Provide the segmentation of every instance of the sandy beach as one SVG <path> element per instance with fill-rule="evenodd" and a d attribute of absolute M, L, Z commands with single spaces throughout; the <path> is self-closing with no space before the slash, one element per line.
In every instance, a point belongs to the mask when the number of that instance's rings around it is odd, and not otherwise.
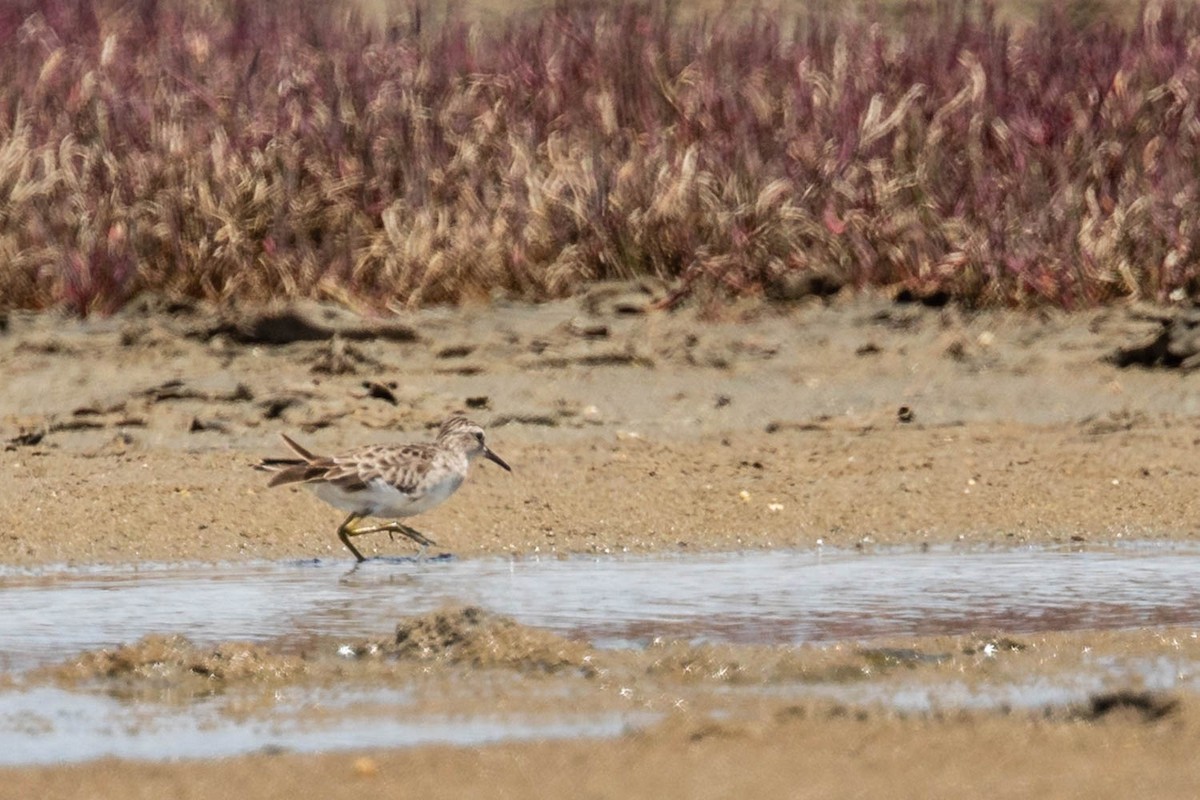
<path fill-rule="evenodd" d="M 515 468 L 511 475 L 482 462 L 452 501 L 412 522 L 455 559 L 832 548 L 865 550 L 946 545 L 1100 547 L 1126 541 L 1194 542 L 1197 532 L 1195 445 L 1200 436 L 1195 379 L 1187 370 L 1119 368 L 1107 360 L 1119 349 L 1152 339 L 1162 327 L 1155 314 L 1124 307 L 1078 314 L 967 313 L 871 296 L 789 305 L 746 304 L 712 315 L 652 311 L 653 287 L 616 283 L 563 303 L 422 311 L 375 319 L 316 305 L 234 316 L 148 301 L 108 319 L 80 323 L 50 315 L 10 314 L 0 337 L 1 398 L 0 561 L 13 568 L 152 562 L 228 562 L 306 558 L 351 560 L 333 534 L 341 515 L 300 489 L 267 490 L 254 462 L 284 452 L 277 434 L 286 432 L 320 453 L 373 442 L 427 440 L 445 415 L 463 409 L 488 429 L 490 446 Z M 650 697 L 686 696 L 687 709 L 615 738 L 303 754 L 250 754 L 222 760 L 151 763 L 118 760 L 2 769 L 1 796 L 185 797 L 318 795 L 336 797 L 385 792 L 430 796 L 863 796 L 938 797 L 983 791 L 1002 797 L 1191 796 L 1199 778 L 1194 757 L 1195 697 L 1130 694 L 1109 707 L 916 714 L 767 695 L 723 701 L 713 685 L 691 686 L 682 667 L 652 670 L 646 652 L 604 652 L 607 668 Z M 590 645 L 524 629 L 502 643 L 495 664 L 448 657 L 420 663 L 429 704 L 459 707 L 450 686 L 507 670 L 526 675 L 534 654 L 550 652 L 567 667 L 550 678 L 590 709 L 616 703 L 578 670 Z M 211 657 L 206 650 L 132 642 L 121 670 L 83 654 L 64 654 L 64 663 L 84 663 L 68 680 L 137 682 L 146 663 L 186 665 Z M 408 685 L 416 667 L 399 657 L 352 670 L 311 657 L 275 671 L 286 686 L 321 686 L 338 681 Z M 803 670 L 861 666 L 861 651 L 730 646 L 724 656 L 752 667 L 787 657 Z M 1194 649 L 1195 632 L 1090 633 L 1086 647 L 1147 654 Z M 1026 651 L 1006 668 L 1018 675 L 1081 646 L 1078 630 L 1019 637 Z M 890 641 L 887 645 L 961 654 L 928 672 L 931 683 L 977 668 L 970 639 Z M 365 555 L 407 556 L 413 548 L 382 535 L 363 541 Z M 255 651 L 264 664 L 296 658 L 265 644 Z M 233 687 L 260 674 L 224 677 Z"/>

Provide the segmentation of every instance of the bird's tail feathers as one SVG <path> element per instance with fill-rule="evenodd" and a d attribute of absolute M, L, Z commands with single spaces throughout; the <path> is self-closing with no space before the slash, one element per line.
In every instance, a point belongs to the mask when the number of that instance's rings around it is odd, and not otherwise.
<path fill-rule="evenodd" d="M 255 466 L 257 470 L 275 473 L 267 484 L 270 487 L 291 483 L 305 482 L 320 477 L 327 467 L 317 467 L 312 464 L 320 458 L 284 434 L 280 434 L 286 445 L 300 458 L 264 458 Z"/>
<path fill-rule="evenodd" d="M 317 460 L 319 457 L 315 455 L 286 435 L 281 433 L 281 437 L 289 448 L 304 461 L 311 462 Z"/>

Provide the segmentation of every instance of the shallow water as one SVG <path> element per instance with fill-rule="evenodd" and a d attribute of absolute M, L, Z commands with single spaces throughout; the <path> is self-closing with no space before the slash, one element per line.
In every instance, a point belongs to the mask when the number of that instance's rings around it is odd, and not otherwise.
<path fill-rule="evenodd" d="M 132 642 L 149 633 L 180 633 L 200 644 L 233 640 L 354 642 L 388 635 L 400 617 L 466 602 L 606 647 L 642 647 L 657 639 L 776 644 L 979 632 L 1021 633 L 1200 625 L 1200 548 L 1144 545 L 1102 550 L 894 551 L 870 554 L 843 552 L 755 552 L 736 554 L 545 560 L 376 559 L 350 570 L 344 561 L 0 570 L 0 666 L 17 673 L 88 650 Z M 48 763 L 111 756 L 141 759 L 218 757 L 267 749 L 309 751 L 440 742 L 465 746 L 500 740 L 614 735 L 658 717 L 642 708 L 588 714 L 498 715 L 482 709 L 448 718 L 414 711 L 405 689 L 282 689 L 262 715 L 231 714 L 218 697 L 169 706 L 24 684 L 0 692 L 0 764 Z M 945 708 L 1040 707 L 1082 701 L 1092 692 L 1127 683 L 1150 689 L 1200 690 L 1196 663 L 1133 656 L 1091 659 L 1078 670 L 984 684 L 922 678 L 729 688 L 730 693 L 781 693 L 918 711 Z"/>
<path fill-rule="evenodd" d="M 659 638 L 770 644 L 995 631 L 1017 633 L 1200 624 L 1200 549 L 1145 547 L 1071 552 L 1041 549 L 878 553 L 756 552 L 697 556 L 543 560 L 372 560 L 351 571 L 344 562 L 245 563 L 196 566 L 153 565 L 0 573 L 0 668 L 19 671 L 82 651 L 136 641 L 147 633 L 180 633 L 199 643 L 233 640 L 303 639 L 333 636 L 350 640 L 387 635 L 399 617 L 468 602 L 528 624 L 587 639 L 600 647 L 638 646 Z"/>
<path fill-rule="evenodd" d="M 499 741 L 615 736 L 646 715 L 603 714 L 558 716 L 551 718 L 500 716 L 455 717 L 405 716 L 403 691 L 351 692 L 323 689 L 279 704 L 269 716 L 243 717 L 200 703 L 184 707 L 167 707 L 130 703 L 102 695 L 70 692 L 48 686 L 0 694 L 0 765 L 76 762 L 111 756 L 139 760 L 218 758 L 253 752 L 311 752 L 374 747 L 405 747 L 442 743 L 468 747 Z M 304 718 L 315 707 L 340 712 L 315 723 Z M 364 713 L 355 707 L 367 704 L 393 713 Z"/>

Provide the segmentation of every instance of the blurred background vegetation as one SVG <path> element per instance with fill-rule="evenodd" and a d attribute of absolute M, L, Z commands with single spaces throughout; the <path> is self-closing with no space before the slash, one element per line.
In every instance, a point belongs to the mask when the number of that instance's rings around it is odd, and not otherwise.
<path fill-rule="evenodd" d="M 0 308 L 64 308 L 78 314 L 111 313 L 144 291 L 183 300 L 256 305 L 305 296 L 368 309 L 517 298 L 535 301 L 570 295 L 597 280 L 654 277 L 670 288 L 663 305 L 751 296 L 785 297 L 837 287 L 883 287 L 969 306 L 1088 306 L 1127 299 L 1182 303 L 1197 294 L 1200 198 L 1200 14 L 1192 2 L 909 2 L 730 5 L 710 0 L 525 3 L 497 0 L 415 6 L 378 0 L 299 0 L 286 5 L 242 0 L 9 0 L 0 13 Z"/>

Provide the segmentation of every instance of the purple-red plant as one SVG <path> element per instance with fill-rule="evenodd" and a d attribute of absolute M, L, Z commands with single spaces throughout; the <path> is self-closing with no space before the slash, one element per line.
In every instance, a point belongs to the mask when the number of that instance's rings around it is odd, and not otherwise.
<path fill-rule="evenodd" d="M 939 2 L 856 15 L 818 14 L 792 20 L 768 11 L 678 17 L 663 5 L 621 0 L 612 5 L 565 5 L 485 25 L 454 18 L 432 24 L 418 11 L 382 23 L 363 19 L 347 4 L 301 0 L 286 7 L 247 0 L 201 5 L 177 0 L 13 0 L 0 13 L 0 247 L 0 307 L 66 307 L 80 314 L 111 312 L 139 292 L 252 303 L 303 295 L 368 306 L 415 305 L 505 294 L 535 300 L 568 294 L 591 281 L 653 274 L 673 284 L 672 298 L 755 294 L 796 272 L 816 272 L 859 286 L 899 285 L 920 293 L 944 292 L 969 305 L 1050 303 L 1074 308 L 1133 296 L 1155 300 L 1198 289 L 1200 11 L 1193 4 L 1147 1 L 1135 26 L 1117 27 L 1055 5 L 1033 25 L 1014 32 L 996 20 L 989 4 Z"/>

